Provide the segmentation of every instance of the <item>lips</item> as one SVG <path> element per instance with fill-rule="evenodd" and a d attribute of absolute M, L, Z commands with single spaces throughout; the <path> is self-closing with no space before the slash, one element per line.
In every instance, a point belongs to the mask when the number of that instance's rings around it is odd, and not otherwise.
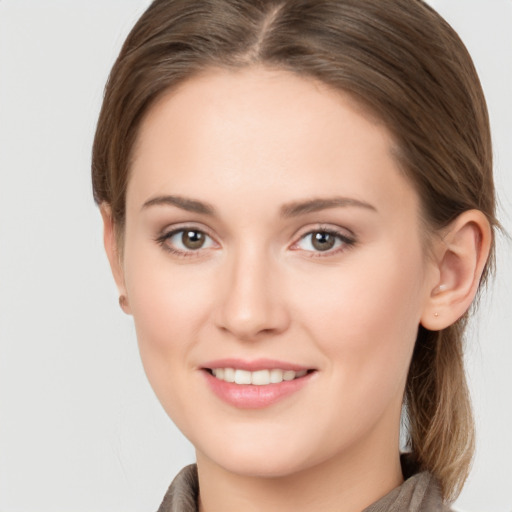
<path fill-rule="evenodd" d="M 267 407 L 300 391 L 311 379 L 316 370 L 284 362 L 268 360 L 261 360 L 249 362 L 238 360 L 221 360 L 208 363 L 203 367 L 203 373 L 210 388 L 216 396 L 232 406 L 243 409 L 259 409 Z"/>

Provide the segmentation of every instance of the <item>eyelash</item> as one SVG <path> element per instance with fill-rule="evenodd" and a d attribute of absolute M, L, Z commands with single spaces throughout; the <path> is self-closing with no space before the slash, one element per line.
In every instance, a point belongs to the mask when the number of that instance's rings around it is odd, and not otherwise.
<path fill-rule="evenodd" d="M 167 243 L 171 238 L 178 234 L 183 233 L 188 231 L 193 232 L 200 233 L 204 235 L 213 241 L 213 237 L 210 236 L 205 230 L 197 228 L 193 226 L 182 226 L 182 227 L 174 229 L 168 232 L 162 234 L 158 236 L 155 240 L 164 250 L 178 257 L 184 258 L 195 257 L 201 256 L 201 252 L 200 248 L 196 250 L 185 250 L 185 251 L 174 248 Z"/>
<path fill-rule="evenodd" d="M 337 241 L 341 242 L 340 246 L 324 251 L 305 251 L 308 258 L 328 258 L 345 252 L 352 248 L 358 242 L 354 236 L 347 235 L 345 231 L 343 232 L 337 230 L 330 227 L 320 225 L 314 229 L 312 229 L 301 235 L 297 242 L 295 242 L 290 248 L 295 251 L 301 249 L 296 247 L 308 237 L 310 237 L 316 233 L 322 233 L 334 237 Z"/>
<path fill-rule="evenodd" d="M 318 228 L 312 229 L 300 236 L 297 242 L 294 242 L 290 249 L 295 250 L 301 250 L 297 248 L 299 243 L 316 233 L 321 233 L 329 235 L 341 242 L 341 247 L 324 251 L 306 251 L 309 257 L 315 258 L 320 257 L 328 257 L 348 250 L 356 244 L 356 239 L 332 228 L 319 226 Z M 162 234 L 158 236 L 155 240 L 164 250 L 178 257 L 186 258 L 191 257 L 197 257 L 201 255 L 201 248 L 195 250 L 191 249 L 185 251 L 174 248 L 168 244 L 169 240 L 176 235 L 188 231 L 199 233 L 204 235 L 214 242 L 214 239 L 205 230 L 197 228 L 193 226 L 184 226 Z"/>

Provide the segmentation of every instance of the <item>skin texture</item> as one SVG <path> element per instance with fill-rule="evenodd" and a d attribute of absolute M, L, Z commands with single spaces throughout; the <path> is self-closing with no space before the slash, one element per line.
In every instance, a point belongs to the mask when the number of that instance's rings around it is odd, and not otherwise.
<path fill-rule="evenodd" d="M 121 261 L 107 204 L 102 207 L 105 229 L 105 244 L 120 293 L 127 297 L 122 309 L 134 317 L 142 359 L 148 378 L 167 413 L 196 447 L 201 489 L 201 510 L 288 510 L 357 511 L 377 500 L 402 481 L 398 455 L 399 423 L 406 376 L 419 324 L 438 330 L 458 319 L 468 307 L 476 291 L 490 239 L 489 228 L 480 212 L 466 212 L 432 242 L 432 251 L 425 251 L 426 234 L 420 219 L 420 199 L 399 168 L 392 154 L 393 141 L 385 126 L 368 117 L 350 97 L 284 71 L 252 68 L 241 71 L 209 70 L 158 100 L 144 119 L 135 151 L 127 194 L 126 224 Z M 208 361 L 229 357 L 249 361 L 264 358 L 286 361 L 315 371 L 300 390 L 270 406 L 254 410 L 233 407 L 217 397 L 206 383 L 204 367 Z M 166 234 L 184 227 L 207 234 L 204 245 L 194 250 L 181 245 L 181 234 L 165 238 Z M 349 203 L 290 214 L 297 202 L 348 197 Z M 171 196 L 208 204 L 209 208 L 194 212 L 154 199 Z M 311 232 L 336 231 L 334 247 L 326 252 L 314 248 Z"/>

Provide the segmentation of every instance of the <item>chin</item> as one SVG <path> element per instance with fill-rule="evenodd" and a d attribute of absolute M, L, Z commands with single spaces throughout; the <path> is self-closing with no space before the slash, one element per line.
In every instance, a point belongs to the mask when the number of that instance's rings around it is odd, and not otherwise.
<path fill-rule="evenodd" d="M 220 465 L 228 472 L 248 477 L 269 478 L 283 478 L 307 469 L 307 464 L 303 461 L 292 459 L 288 456 L 282 454 L 277 458 L 271 455 L 263 456 L 260 454 L 249 458 L 248 456 L 241 457 L 239 456 L 231 458 L 224 457 L 222 461 L 216 462 Z"/>
<path fill-rule="evenodd" d="M 247 437 L 242 443 L 233 442 L 218 444 L 212 451 L 211 446 L 202 453 L 212 462 L 216 465 L 231 473 L 248 477 L 273 478 L 281 478 L 301 472 L 321 462 L 319 452 L 314 453 L 314 457 L 307 457 L 308 450 L 298 442 L 285 443 L 267 438 L 264 443 L 250 443 Z M 201 459 L 198 449 L 198 463 Z"/>

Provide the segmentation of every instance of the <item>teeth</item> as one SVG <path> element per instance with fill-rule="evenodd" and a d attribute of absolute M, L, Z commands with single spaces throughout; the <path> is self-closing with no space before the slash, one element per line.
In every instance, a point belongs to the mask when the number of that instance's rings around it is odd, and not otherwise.
<path fill-rule="evenodd" d="M 251 379 L 251 383 L 255 385 L 266 385 L 270 383 L 270 371 L 268 370 L 262 370 L 258 371 L 252 372 Z"/>
<path fill-rule="evenodd" d="M 237 384 L 251 384 L 251 372 L 243 370 L 239 369 L 235 370 L 235 381 L 233 381 Z"/>
<path fill-rule="evenodd" d="M 283 380 L 288 381 L 290 381 L 294 379 L 295 377 L 295 371 L 284 371 L 283 374 Z"/>
<path fill-rule="evenodd" d="M 270 372 L 270 382 L 273 383 L 279 383 L 283 381 L 283 370 L 277 369 L 272 369 Z"/>
<path fill-rule="evenodd" d="M 228 368 L 224 369 L 224 379 L 225 381 L 230 383 L 235 382 L 235 370 L 231 368 Z"/>
<path fill-rule="evenodd" d="M 251 384 L 260 386 L 280 383 L 284 381 L 290 381 L 304 376 L 307 374 L 307 370 L 303 370 L 297 371 L 276 369 L 266 370 L 259 370 L 253 372 L 239 369 L 227 368 L 218 368 L 212 370 L 212 373 L 217 379 L 232 383 L 243 385 Z"/>

